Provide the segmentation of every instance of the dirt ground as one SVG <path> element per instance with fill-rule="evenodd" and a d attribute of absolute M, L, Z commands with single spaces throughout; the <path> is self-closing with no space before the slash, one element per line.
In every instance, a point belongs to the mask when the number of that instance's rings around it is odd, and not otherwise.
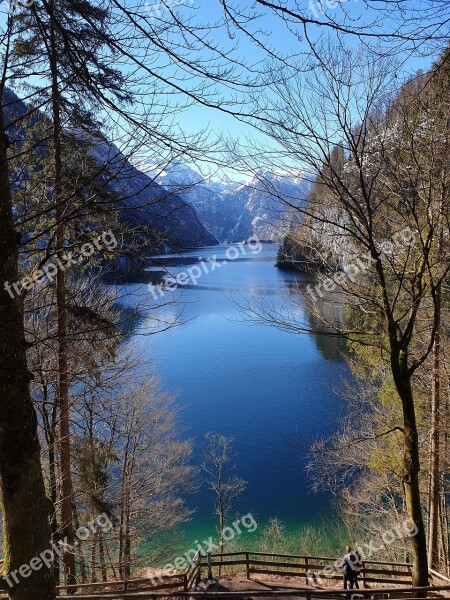
<path fill-rule="evenodd" d="M 245 572 L 232 574 L 223 574 L 215 585 L 205 585 L 204 589 L 210 591 L 242 591 L 242 600 L 251 600 L 251 591 L 267 591 L 295 589 L 301 590 L 306 592 L 315 589 L 325 589 L 331 592 L 334 590 L 342 590 L 342 586 L 337 580 L 323 580 L 315 586 L 308 585 L 304 577 L 293 577 L 276 575 L 254 574 L 250 580 L 246 579 Z M 377 594 L 377 590 L 380 586 L 376 584 L 371 584 L 369 588 L 374 590 L 374 597 L 379 598 L 389 598 L 410 597 L 410 594 L 400 594 L 392 593 L 388 595 L 384 594 Z M 276 600 L 292 600 L 293 596 L 287 596 L 279 595 Z M 357 589 L 352 596 L 355 600 L 358 599 Z M 439 597 L 444 597 L 444 594 L 436 593 L 432 596 Z M 445 593 L 445 597 L 449 597 L 450 594 Z M 345 598 L 342 596 L 336 596 L 336 598 Z"/>

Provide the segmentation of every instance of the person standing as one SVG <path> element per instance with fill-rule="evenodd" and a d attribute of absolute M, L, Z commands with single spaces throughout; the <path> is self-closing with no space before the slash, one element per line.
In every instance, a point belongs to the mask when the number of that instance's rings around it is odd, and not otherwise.
<path fill-rule="evenodd" d="M 352 551 L 351 547 L 348 544 L 345 549 L 346 553 L 342 560 L 341 566 L 343 573 L 343 585 L 344 589 L 359 589 L 358 574 L 362 567 L 362 560 L 360 554 L 356 551 Z"/>

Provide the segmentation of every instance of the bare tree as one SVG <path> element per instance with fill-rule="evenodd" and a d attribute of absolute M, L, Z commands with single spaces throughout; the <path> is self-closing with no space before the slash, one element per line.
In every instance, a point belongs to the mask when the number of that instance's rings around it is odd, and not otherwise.
<path fill-rule="evenodd" d="M 280 53 L 280 49 L 276 45 L 267 43 L 266 33 L 261 24 L 270 19 L 283 28 L 287 36 L 300 43 L 305 50 L 297 52 L 306 58 L 303 65 L 306 73 L 310 68 L 308 58 L 316 53 L 317 38 L 323 39 L 324 33 L 335 37 L 336 41 L 346 38 L 354 38 L 373 48 L 379 56 L 385 54 L 387 48 L 390 55 L 414 53 L 418 55 L 428 55 L 440 50 L 448 42 L 450 17 L 448 5 L 444 0 L 427 0 L 419 6 L 412 0 L 362 0 L 363 10 L 355 10 L 347 0 L 335 2 L 328 0 L 323 1 L 311 0 L 304 2 L 297 0 L 288 3 L 277 0 L 257 0 L 246 5 L 230 0 L 219 0 L 223 8 L 225 16 L 231 27 L 250 37 L 254 44 L 266 50 L 267 54 L 289 64 L 291 57 Z"/>
<path fill-rule="evenodd" d="M 268 523 L 264 528 L 262 534 L 262 538 L 259 547 L 260 551 L 274 554 L 275 553 L 287 553 L 289 544 L 288 537 L 286 533 L 286 526 L 277 518 L 270 517 Z"/>
<path fill-rule="evenodd" d="M 218 517 L 219 523 L 220 547 L 222 553 L 224 549 L 224 531 L 226 524 L 226 520 L 232 510 L 235 500 L 242 494 L 246 487 L 247 482 L 234 473 L 235 465 L 231 463 L 235 457 L 232 452 L 233 438 L 218 434 L 208 432 L 205 436 L 205 441 L 203 455 L 203 468 L 207 475 L 207 484 L 213 492 L 215 496 L 215 512 Z"/>
<path fill-rule="evenodd" d="M 146 539 L 156 538 L 159 534 L 171 530 L 188 519 L 190 514 L 181 495 L 192 489 L 192 468 L 188 465 L 191 452 L 191 441 L 181 439 L 177 421 L 178 411 L 173 404 L 173 398 L 163 391 L 157 378 L 153 378 L 138 387 L 125 386 L 109 411 L 114 424 L 113 450 L 117 458 L 116 465 L 119 475 L 113 478 L 108 495 L 112 496 L 117 507 L 118 533 L 118 567 L 121 578 L 129 578 L 132 568 L 146 565 L 146 557 L 139 552 L 139 543 Z M 157 547 L 149 550 L 154 559 L 159 557 Z"/>
<path fill-rule="evenodd" d="M 265 130 L 283 149 L 265 156 L 278 167 L 288 169 L 295 162 L 320 176 L 322 186 L 330 195 L 330 202 L 323 203 L 320 193 L 303 212 L 306 226 L 327 230 L 333 247 L 318 236 L 309 237 L 322 258 L 328 249 L 327 267 L 332 271 L 344 267 L 332 277 L 323 276 L 310 295 L 313 299 L 335 290 L 351 312 L 344 326 L 332 318 L 318 333 L 342 335 L 354 342 L 368 346 L 388 357 L 396 392 L 401 402 L 404 453 L 401 479 L 408 515 L 417 525 L 419 531 L 411 539 L 415 585 L 422 586 L 428 583 L 426 538 L 419 481 L 420 464 L 416 404 L 412 385 L 417 371 L 432 352 L 438 324 L 438 289 L 450 270 L 450 256 L 447 248 L 449 164 L 448 74 L 447 53 L 429 74 L 407 84 L 399 91 L 390 64 L 360 50 L 356 51 L 330 46 L 321 48 L 313 74 L 298 78 L 298 71 L 281 73 L 275 94 L 262 100 L 255 97 L 256 111 L 269 122 Z M 295 319 L 299 311 L 286 310 L 275 313 L 262 304 L 246 308 L 258 319 L 298 333 L 310 330 L 307 323 Z M 341 147 L 343 160 L 334 161 L 336 146 Z M 417 343 L 425 328 L 427 332 L 426 344 Z M 245 164 L 251 164 L 249 152 Z"/>

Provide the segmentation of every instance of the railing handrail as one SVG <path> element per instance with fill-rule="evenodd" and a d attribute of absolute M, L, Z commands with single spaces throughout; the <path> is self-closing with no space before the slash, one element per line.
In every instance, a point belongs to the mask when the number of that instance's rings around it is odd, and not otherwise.
<path fill-rule="evenodd" d="M 184 573 L 180 573 L 172 575 L 160 575 L 155 573 L 154 577 L 137 578 L 124 580 L 109 580 L 105 582 L 80 583 L 67 585 L 60 585 L 56 586 L 56 590 L 63 590 L 74 587 L 82 589 L 85 588 L 99 587 L 125 585 L 152 582 L 157 579 L 168 580 L 176 579 L 180 581 L 180 585 L 182 584 L 184 577 Z"/>
<path fill-rule="evenodd" d="M 276 553 L 270 551 L 266 552 L 254 551 L 237 551 L 239 552 L 216 553 L 210 555 L 213 557 L 240 556 L 244 556 L 248 554 L 250 556 L 268 556 L 284 558 L 302 559 L 306 559 L 310 561 L 334 561 L 340 560 L 341 557 L 328 557 L 308 555 L 300 555 Z M 366 564 L 390 565 L 406 567 L 413 567 L 412 563 L 401 562 L 378 561 L 368 560 L 364 560 L 365 565 Z M 207 557 L 206 555 L 202 555 L 202 559 Z"/>
<path fill-rule="evenodd" d="M 430 574 L 434 577 L 441 579 L 450 583 L 450 578 L 447 576 L 431 568 L 428 569 L 428 570 Z"/>
<path fill-rule="evenodd" d="M 164 575 L 156 570 L 155 574 L 149 577 L 115 581 L 78 584 L 74 586 L 58 586 L 57 591 L 62 592 L 74 587 L 78 590 L 94 590 L 90 593 L 82 594 L 76 598 L 113 598 L 119 591 L 121 596 L 132 598 L 137 594 L 142 598 L 184 597 L 184 594 L 195 595 L 189 590 L 201 574 L 201 568 L 207 566 L 235 566 L 240 565 L 245 566 L 247 576 L 251 573 L 265 572 L 277 574 L 277 571 L 271 571 L 258 568 L 262 566 L 279 567 L 287 570 L 292 576 L 307 577 L 311 570 L 311 574 L 323 567 L 332 567 L 340 558 L 276 553 L 275 552 L 243 551 L 204 554 L 199 550 L 188 565 L 185 571 L 169 575 Z M 365 572 L 370 577 L 363 576 L 363 580 L 388 584 L 395 584 L 398 576 L 398 585 L 407 584 L 402 575 L 411 575 L 412 563 L 395 563 L 384 561 L 369 561 L 364 561 Z M 295 595 L 301 592 L 308 593 L 308 599 L 312 595 L 317 596 L 326 595 L 329 590 L 317 590 L 310 586 L 305 588 L 291 588 L 283 591 L 288 595 Z M 130 591 L 129 586 L 143 586 L 152 582 L 154 591 L 146 589 L 141 590 L 137 587 Z M 233 592 L 220 592 L 218 596 L 208 594 L 208 597 L 233 597 Z M 252 596 L 277 595 L 275 590 L 259 594 L 252 590 Z M 375 579 L 369 575 L 385 575 L 384 578 Z M 181 586 L 183 590 L 172 591 L 170 588 Z M 115 588 L 120 587 L 123 589 L 100 590 L 100 588 Z M 400 593 L 402 588 L 397 587 L 391 589 Z M 411 594 L 414 588 L 404 588 Z M 441 587 L 440 589 L 450 589 L 450 585 Z M 268 557 L 273 560 L 262 560 L 261 557 Z M 337 579 L 338 575 L 332 575 L 330 579 Z M 339 590 L 330 587 L 335 592 L 339 595 Z M 361 595 L 367 595 L 362 588 Z M 375 588 L 379 591 L 387 588 Z M 332 564 L 315 564 L 323 562 Z M 433 586 L 434 591 L 439 588 Z M 157 579 L 159 584 L 154 585 Z M 203 591 L 203 597 L 207 596 Z"/>
<path fill-rule="evenodd" d="M 147 595 L 149 598 L 196 598 L 209 599 L 213 600 L 217 598 L 241 598 L 246 594 L 246 590 L 240 590 L 238 591 L 219 592 L 193 591 L 171 592 L 168 593 L 160 592 L 140 594 L 138 591 L 121 595 L 124 598 L 138 598 L 145 599 Z M 321 590 L 316 590 L 310 587 L 303 587 L 301 588 L 293 588 L 273 590 L 247 590 L 251 597 L 280 596 L 291 596 L 324 597 L 331 596 L 334 598 L 337 596 L 348 597 L 349 590 L 332 588 Z M 398 588 L 383 588 L 361 589 L 353 591 L 359 596 L 369 596 L 375 594 L 401 594 L 408 593 L 410 598 L 419 597 L 426 592 L 450 591 L 450 585 L 445 586 L 410 587 Z M 114 593 L 108 593 L 102 596 L 82 595 L 74 596 L 78 600 L 87 600 L 90 598 L 114 598 Z M 67 596 L 58 596 L 56 600 L 67 600 Z"/>

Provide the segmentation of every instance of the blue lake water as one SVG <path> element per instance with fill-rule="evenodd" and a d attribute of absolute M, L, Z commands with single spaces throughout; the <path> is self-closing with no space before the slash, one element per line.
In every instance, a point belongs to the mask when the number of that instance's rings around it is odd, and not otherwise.
<path fill-rule="evenodd" d="M 266 523 L 269 517 L 279 517 L 290 530 L 330 517 L 330 498 L 325 494 L 312 494 L 306 468 L 308 449 L 313 441 L 335 431 L 344 402 L 334 391 L 348 372 L 340 354 L 342 343 L 339 339 L 319 337 L 311 334 L 296 335 L 261 323 L 255 324 L 245 307 L 259 305 L 268 312 L 280 309 L 289 297 L 293 302 L 288 309 L 293 319 L 313 323 L 313 317 L 307 313 L 303 299 L 308 276 L 301 273 L 281 271 L 274 266 L 278 245 L 266 244 L 258 255 L 248 250 L 235 260 L 227 260 L 225 246 L 192 251 L 164 259 L 170 273 L 175 275 L 197 264 L 199 255 L 204 259 L 216 257 L 221 266 L 201 275 L 196 285 L 192 282 L 163 297 L 174 303 L 148 312 L 135 333 L 140 350 L 154 365 L 166 389 L 177 394 L 177 403 L 182 409 L 180 418 L 188 436 L 195 441 L 194 463 L 198 466 L 198 480 L 204 476 L 199 466 L 202 440 L 205 432 L 218 432 L 234 438 L 236 472 L 248 482 L 247 489 L 235 505 L 236 513 L 252 513 L 259 525 Z M 206 487 L 188 497 L 188 504 L 197 511 L 185 530 L 190 537 L 214 532 L 213 497 Z M 148 337 L 141 335 L 151 328 L 154 316 L 169 321 L 179 313 L 186 323 L 157 335 Z M 138 296 L 148 292 L 143 286 L 126 286 Z"/>

